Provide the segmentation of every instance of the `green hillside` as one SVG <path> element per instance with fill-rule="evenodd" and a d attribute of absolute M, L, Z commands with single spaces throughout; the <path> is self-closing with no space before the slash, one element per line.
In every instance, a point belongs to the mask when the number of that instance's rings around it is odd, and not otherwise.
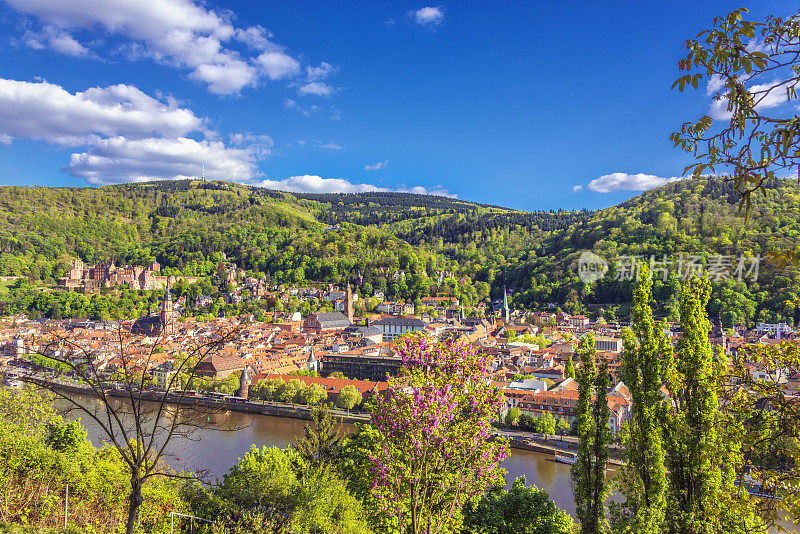
<path fill-rule="evenodd" d="M 143 265 L 157 259 L 165 272 L 210 277 L 224 257 L 258 276 L 268 276 L 277 283 L 360 281 L 362 295 L 381 289 L 391 298 L 414 299 L 438 292 L 458 295 L 469 305 L 499 295 L 507 285 L 515 304 L 537 309 L 553 302 L 573 312 L 586 311 L 613 317 L 625 313 L 632 283 L 607 277 L 589 287 L 577 279 L 576 260 L 582 250 L 592 250 L 611 261 L 619 255 L 738 254 L 756 255 L 795 244 L 800 233 L 800 188 L 794 180 L 769 184 L 765 193 L 754 200 L 749 222 L 738 211 L 738 197 L 732 187 L 722 181 L 705 179 L 675 183 L 647 192 L 620 205 L 599 211 L 524 212 L 443 197 L 395 193 L 334 194 L 291 194 L 223 182 L 180 181 L 87 188 L 0 187 L 0 275 L 22 275 L 47 287 L 66 274 L 70 260 L 77 256 L 85 262 L 108 261 Z M 794 301 L 800 293 L 800 279 L 795 268 L 778 269 L 763 262 L 757 283 L 716 282 L 710 311 L 728 323 L 761 320 L 800 320 Z M 680 279 L 673 277 L 655 284 L 656 299 L 664 315 L 675 317 Z M 49 315 L 48 303 L 33 304 L 34 292 L 27 292 L 24 304 L 14 290 L 2 297 L 11 309 Z M 395 283 L 390 274 L 403 269 L 407 277 Z M 447 273 L 440 285 L 439 272 Z"/>

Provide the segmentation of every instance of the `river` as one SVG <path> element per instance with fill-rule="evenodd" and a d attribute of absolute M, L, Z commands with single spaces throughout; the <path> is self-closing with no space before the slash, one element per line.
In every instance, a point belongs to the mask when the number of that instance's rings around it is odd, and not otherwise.
<path fill-rule="evenodd" d="M 254 444 L 260 448 L 264 446 L 288 447 L 298 437 L 302 435 L 305 421 L 294 419 L 242 413 L 230 412 L 211 415 L 212 426 L 195 430 L 191 439 L 175 437 L 169 447 L 170 456 L 164 460 L 176 470 L 196 471 L 205 470 L 213 477 L 221 478 Z M 574 516 L 574 505 L 570 483 L 570 466 L 553 460 L 551 455 L 516 449 L 512 449 L 508 458 L 503 462 L 502 467 L 507 470 L 506 482 L 509 487 L 517 476 L 525 475 L 528 485 L 534 485 L 546 491 L 558 506 Z M 87 430 L 89 438 L 96 447 L 102 445 L 103 437 L 102 431 L 95 421 L 83 414 L 82 422 Z M 76 395 L 82 405 L 88 408 L 101 406 L 100 401 L 93 397 Z M 349 432 L 354 430 L 354 425 L 344 423 L 343 430 Z M 67 417 L 76 418 L 82 414 L 71 412 Z M 63 408 L 62 400 L 56 404 L 57 408 Z M 226 432 L 225 427 L 238 429 Z"/>
<path fill-rule="evenodd" d="M 204 469 L 212 479 L 220 478 L 250 449 L 251 445 L 283 448 L 292 444 L 297 437 L 302 436 L 306 421 L 295 419 L 227 411 L 210 415 L 210 426 L 195 430 L 190 439 L 175 437 L 170 443 L 169 456 L 164 459 L 173 469 L 196 472 Z M 509 456 L 501 466 L 507 470 L 506 481 L 509 488 L 516 477 L 524 475 L 528 485 L 534 485 L 548 493 L 558 507 L 566 511 L 574 517 L 575 508 L 570 483 L 570 466 L 554 461 L 551 455 L 512 448 Z M 82 422 L 93 445 L 102 446 L 103 434 L 98 424 L 83 413 Z M 103 407 L 101 403 L 95 396 L 74 395 L 81 405 L 90 409 Z M 781 521 L 781 526 L 787 530 L 797 528 L 797 524 Z M 342 424 L 344 433 L 355 430 L 354 424 Z M 55 401 L 56 409 L 64 409 L 67 401 Z M 77 418 L 82 414 L 72 411 L 64 415 L 68 418 Z M 620 496 L 612 495 L 610 500 L 618 500 Z"/>

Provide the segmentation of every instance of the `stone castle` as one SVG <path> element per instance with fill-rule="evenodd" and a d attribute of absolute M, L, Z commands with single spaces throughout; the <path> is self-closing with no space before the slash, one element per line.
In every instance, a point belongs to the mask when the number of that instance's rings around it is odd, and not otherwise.
<path fill-rule="evenodd" d="M 173 284 L 180 279 L 187 283 L 195 283 L 200 277 L 172 276 L 157 276 L 153 274 L 162 268 L 157 261 L 145 267 L 127 265 L 118 267 L 112 263 L 102 262 L 92 265 L 84 265 L 80 259 L 75 259 L 73 263 L 69 275 L 58 280 L 58 286 L 70 290 L 82 289 L 86 293 L 98 292 L 102 288 L 123 285 L 135 290 L 151 290 L 160 289 L 169 284 Z"/>

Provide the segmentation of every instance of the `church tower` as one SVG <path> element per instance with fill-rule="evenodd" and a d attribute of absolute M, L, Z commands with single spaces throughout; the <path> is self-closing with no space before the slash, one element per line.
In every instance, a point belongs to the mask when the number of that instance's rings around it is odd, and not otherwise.
<path fill-rule="evenodd" d="M 352 324 L 353 321 L 354 314 L 353 309 L 353 298 L 351 286 L 348 280 L 346 289 L 345 304 L 346 313 L 347 317 Z"/>
<path fill-rule="evenodd" d="M 319 372 L 320 368 L 319 362 L 315 356 L 313 343 L 310 348 L 310 354 L 307 360 L 307 370 L 315 372 Z"/>
<path fill-rule="evenodd" d="M 504 287 L 504 291 L 503 300 L 502 310 L 503 319 L 507 325 L 510 321 L 510 312 L 508 303 L 507 292 L 505 285 Z"/>
<path fill-rule="evenodd" d="M 162 327 L 162 332 L 168 335 L 175 333 L 175 326 L 177 313 L 174 309 L 174 305 L 172 301 L 169 282 L 168 282 L 164 298 L 159 315 L 160 322 Z"/>

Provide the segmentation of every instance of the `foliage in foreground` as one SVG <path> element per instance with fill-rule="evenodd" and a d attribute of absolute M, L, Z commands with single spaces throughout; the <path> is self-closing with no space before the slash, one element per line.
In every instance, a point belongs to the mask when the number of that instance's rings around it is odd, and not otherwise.
<path fill-rule="evenodd" d="M 124 528 L 127 504 L 125 496 L 130 493 L 129 473 L 126 466 L 114 448 L 107 446 L 98 450 L 86 441 L 86 433 L 78 421 L 66 422 L 54 413 L 51 399 L 29 389 L 18 390 L 0 387 L 0 487 L 3 497 L 0 507 L 0 521 L 16 525 L 8 527 L 10 533 L 19 527 L 27 532 L 63 526 L 64 497 L 67 483 L 69 487 L 69 525 L 87 533 L 105 533 L 118 532 Z M 143 489 L 144 500 L 137 532 L 169 532 L 168 512 L 173 511 L 185 513 L 190 509 L 181 495 L 182 483 L 159 476 Z"/>
<path fill-rule="evenodd" d="M 574 525 L 571 517 L 556 506 L 547 493 L 535 487 L 526 487 L 525 476 L 515 479 L 511 491 L 492 487 L 478 502 L 468 502 L 464 509 L 464 521 L 461 534 L 503 534 L 507 533 L 524 534 L 569 534 L 573 532 Z"/>
<path fill-rule="evenodd" d="M 402 532 L 421 533 L 448 532 L 459 524 L 462 506 L 502 479 L 498 466 L 506 456 L 508 449 L 506 443 L 489 440 L 493 422 L 500 412 L 501 394 L 487 377 L 486 356 L 478 354 L 472 346 L 453 341 L 431 344 L 422 336 L 403 339 L 397 353 L 403 358 L 404 371 L 390 381 L 386 394 L 379 397 L 372 419 L 380 434 L 377 451 L 371 458 L 370 472 L 374 475 L 373 491 L 380 511 L 398 519 Z"/>

